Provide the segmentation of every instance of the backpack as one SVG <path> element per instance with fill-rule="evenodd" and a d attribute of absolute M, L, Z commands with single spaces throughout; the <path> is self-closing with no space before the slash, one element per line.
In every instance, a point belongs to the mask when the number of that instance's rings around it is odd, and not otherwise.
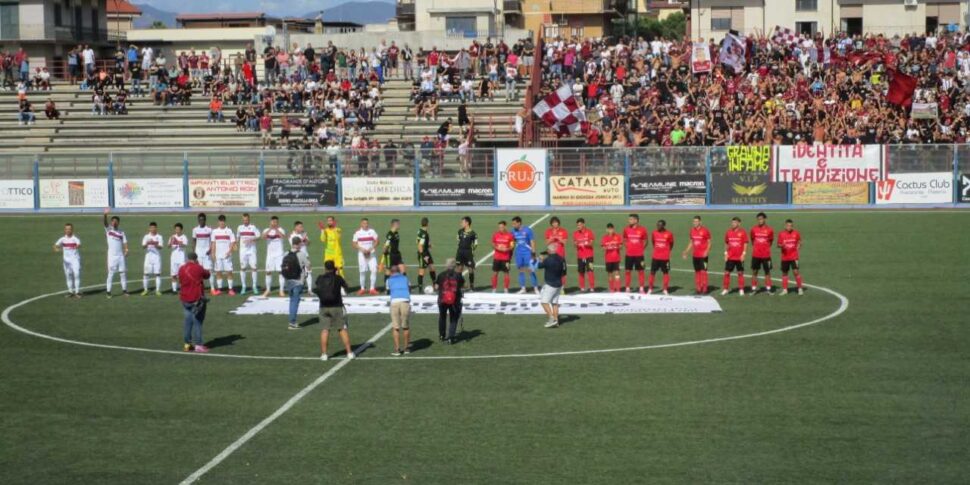
<path fill-rule="evenodd" d="M 441 285 L 439 297 L 439 303 L 445 305 L 453 305 L 457 302 L 458 296 L 458 280 L 454 275 L 450 275 L 445 277 Z"/>
<path fill-rule="evenodd" d="M 285 279 L 294 280 L 300 280 L 302 277 L 302 268 L 298 257 L 295 252 L 288 252 L 284 257 L 281 263 L 281 273 Z"/>

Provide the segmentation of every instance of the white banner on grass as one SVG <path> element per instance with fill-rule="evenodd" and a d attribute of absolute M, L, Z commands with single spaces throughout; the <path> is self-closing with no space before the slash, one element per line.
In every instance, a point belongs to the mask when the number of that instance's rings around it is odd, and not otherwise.
<path fill-rule="evenodd" d="M 543 149 L 497 149 L 496 154 L 495 168 L 497 180 L 497 205 L 502 206 L 543 206 L 547 204 L 547 186 L 546 182 L 547 166 L 547 151 Z"/>
<path fill-rule="evenodd" d="M 414 205 L 414 179 L 410 177 L 344 177 L 341 181 L 341 194 L 343 206 L 352 207 L 405 207 Z"/>
<path fill-rule="evenodd" d="M 883 147 L 879 145 L 796 145 L 792 146 L 779 146 L 772 162 L 771 173 L 773 182 L 874 182 L 884 179 L 887 174 L 886 159 L 883 155 Z"/>
<path fill-rule="evenodd" d="M 565 314 L 641 314 L 664 313 L 709 313 L 720 312 L 721 308 L 714 298 L 706 296 L 669 296 L 614 293 L 596 293 L 592 294 L 565 295 L 560 298 L 561 312 Z M 544 314 L 537 295 L 470 293 L 463 297 L 463 314 L 478 314 L 539 315 Z M 285 298 L 251 297 L 230 313 L 239 315 L 288 314 L 289 299 Z M 385 296 L 372 297 L 348 297 L 343 300 L 347 312 L 351 314 L 389 314 L 389 299 Z M 412 313 L 438 314 L 437 299 L 435 295 L 412 295 Z M 317 298 L 303 298 L 300 303 L 299 314 L 314 315 L 318 313 L 319 305 Z"/>
<path fill-rule="evenodd" d="M 876 183 L 876 204 L 884 204 L 906 203 L 911 204 L 936 204 L 953 202 L 953 172 L 939 172 L 937 173 L 904 173 L 892 174 L 888 179 Z"/>
<path fill-rule="evenodd" d="M 34 185 L 33 180 L 0 180 L 0 209 L 34 209 Z"/>
<path fill-rule="evenodd" d="M 39 184 L 40 192 L 40 208 L 100 208 L 109 206 L 108 179 L 42 179 Z"/>
<path fill-rule="evenodd" d="M 115 197 L 115 206 L 119 208 L 179 208 L 184 206 L 184 191 L 183 178 L 129 178 L 127 179 L 115 179 L 114 185 Z"/>

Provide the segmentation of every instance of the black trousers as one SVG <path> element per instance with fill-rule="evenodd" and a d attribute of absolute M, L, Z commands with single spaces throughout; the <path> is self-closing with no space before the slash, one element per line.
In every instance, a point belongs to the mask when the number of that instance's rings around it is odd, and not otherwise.
<path fill-rule="evenodd" d="M 454 338 L 461 314 L 461 305 L 459 304 L 447 305 L 439 304 L 439 318 L 438 320 L 439 338 Z M 446 333 L 446 322 L 448 323 L 447 334 Z"/>

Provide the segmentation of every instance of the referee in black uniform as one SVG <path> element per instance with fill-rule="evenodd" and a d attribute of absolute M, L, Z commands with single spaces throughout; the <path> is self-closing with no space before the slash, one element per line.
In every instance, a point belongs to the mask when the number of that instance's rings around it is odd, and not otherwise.
<path fill-rule="evenodd" d="M 474 291 L 475 260 L 474 251 L 477 246 L 477 234 L 472 228 L 472 221 L 470 217 L 466 216 L 461 219 L 461 229 L 459 229 L 457 236 L 458 246 L 456 254 L 456 262 L 459 267 L 459 273 L 463 269 L 468 271 L 468 275 L 469 287 L 468 292 Z"/>

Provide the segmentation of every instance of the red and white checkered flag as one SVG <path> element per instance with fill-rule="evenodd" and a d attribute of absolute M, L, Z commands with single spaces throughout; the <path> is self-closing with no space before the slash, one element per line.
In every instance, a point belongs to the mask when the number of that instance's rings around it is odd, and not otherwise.
<path fill-rule="evenodd" d="M 795 32 L 790 29 L 776 26 L 771 39 L 774 43 L 785 46 L 791 46 L 797 44 L 799 41 L 799 37 Z"/>
<path fill-rule="evenodd" d="M 587 126 L 585 113 L 580 107 L 569 85 L 563 85 L 555 92 L 548 95 L 541 101 L 534 106 L 533 112 L 548 126 L 560 135 L 578 134 L 584 132 L 584 126 Z"/>

